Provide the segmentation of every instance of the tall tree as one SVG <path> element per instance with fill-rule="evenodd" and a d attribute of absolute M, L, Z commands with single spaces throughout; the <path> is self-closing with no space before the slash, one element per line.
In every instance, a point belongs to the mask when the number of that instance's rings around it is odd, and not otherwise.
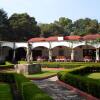
<path fill-rule="evenodd" d="M 59 20 L 54 22 L 55 24 L 63 29 L 63 33 L 61 34 L 65 35 L 69 35 L 72 31 L 73 24 L 71 19 L 63 17 L 60 17 Z"/>
<path fill-rule="evenodd" d="M 17 41 L 25 41 L 32 37 L 39 36 L 40 32 L 40 29 L 37 25 L 37 23 L 34 17 L 30 17 L 27 13 L 17 14 L 16 13 L 14 14 L 9 18 L 9 22 L 12 29 L 13 34 L 14 32 L 14 37 L 16 40 Z"/>
<path fill-rule="evenodd" d="M 63 31 L 63 29 L 57 25 L 53 23 L 49 23 L 51 24 L 41 24 L 39 25 L 41 29 L 41 33 L 43 37 L 56 36 L 62 35 Z"/>
<path fill-rule="evenodd" d="M 84 18 L 86 19 L 80 19 L 75 21 L 74 24 L 74 34 L 77 35 L 85 35 L 89 33 L 93 34 L 98 32 L 98 21 L 97 20 L 93 20 L 89 18 Z"/>
<path fill-rule="evenodd" d="M 4 40 L 2 41 L 6 40 L 10 40 L 8 39 L 9 37 L 8 38 L 9 34 L 9 24 L 7 14 L 3 9 L 0 9 L 0 40 Z"/>

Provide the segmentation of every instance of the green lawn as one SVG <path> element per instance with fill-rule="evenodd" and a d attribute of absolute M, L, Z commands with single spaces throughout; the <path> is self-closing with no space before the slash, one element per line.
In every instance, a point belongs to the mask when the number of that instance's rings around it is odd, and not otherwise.
<path fill-rule="evenodd" d="M 59 73 L 59 70 L 44 70 L 40 73 L 29 75 L 28 75 L 25 77 L 32 78 L 42 78 L 46 77 L 57 74 L 58 71 Z"/>
<path fill-rule="evenodd" d="M 11 92 L 10 87 L 9 85 L 4 83 L 0 83 L 0 100 L 13 100 Z"/>
<path fill-rule="evenodd" d="M 90 73 L 87 77 L 95 79 L 100 79 L 100 73 Z"/>

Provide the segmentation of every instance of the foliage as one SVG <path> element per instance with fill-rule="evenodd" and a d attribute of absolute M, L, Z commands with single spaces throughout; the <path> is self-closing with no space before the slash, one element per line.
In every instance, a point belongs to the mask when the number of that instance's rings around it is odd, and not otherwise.
<path fill-rule="evenodd" d="M 53 23 L 49 23 L 51 24 L 40 24 L 39 26 L 41 30 L 41 35 L 39 36 L 45 37 L 54 36 L 58 36 L 62 35 L 63 31 L 62 27 L 59 26 Z"/>
<path fill-rule="evenodd" d="M 0 73 L 0 82 L 10 83 L 9 84 L 15 83 L 15 85 L 16 85 L 19 92 L 23 98 L 23 100 L 51 100 L 53 99 L 46 94 L 40 89 L 32 82 L 24 76 L 20 74 L 14 73 Z M 11 100 L 13 99 L 2 99 L 5 100 Z M 0 87 L 0 91 L 1 89 L 2 91 L 2 87 Z M 10 91 L 5 91 L 8 92 Z M 9 98 L 9 96 L 7 97 Z M 0 95 L 1 97 L 1 94 Z M 1 93 L 1 91 L 0 92 Z M 1 98 L 0 99 L 1 100 Z"/>
<path fill-rule="evenodd" d="M 74 31 L 75 35 L 86 35 L 86 34 L 90 33 L 94 34 L 98 32 L 98 21 L 97 20 L 93 20 L 89 18 L 84 18 L 86 19 L 80 19 L 75 21 L 74 24 Z"/>
<path fill-rule="evenodd" d="M 37 24 L 37 22 L 34 17 L 32 17 L 26 13 L 22 13 L 20 14 L 14 13 L 11 17 L 10 15 L 9 20 L 7 14 L 3 9 L 0 9 L 0 40 L 13 41 L 26 41 L 31 38 L 34 37 L 42 37 L 57 36 L 74 35 L 84 35 L 91 34 L 100 33 L 100 23 L 97 21 L 99 20 L 87 18 L 81 19 L 79 19 L 73 22 L 72 21 L 71 19 L 64 17 L 60 17 L 59 20 L 55 20 L 54 22 L 50 23 L 43 23 Z"/>
<path fill-rule="evenodd" d="M 8 39 L 10 34 L 9 29 L 10 31 L 9 27 L 9 24 L 8 17 L 6 13 L 3 9 L 0 9 L 0 40 L 7 40 Z"/>
<path fill-rule="evenodd" d="M 20 91 L 22 95 L 24 100 L 52 100 L 52 98 L 50 97 L 37 87 L 34 83 L 30 81 L 22 75 L 16 74 L 15 73 L 15 78 L 17 86 Z"/>
<path fill-rule="evenodd" d="M 83 63 L 85 62 L 41 62 L 40 65 L 41 63 L 42 67 L 53 68 L 60 68 L 71 69 L 75 68 L 86 65 L 91 65 L 91 66 L 95 65 L 100 66 L 100 63 L 89 62 Z"/>
<path fill-rule="evenodd" d="M 11 92 L 10 85 L 4 83 L 0 83 L 0 100 L 13 100 L 13 98 Z"/>
<path fill-rule="evenodd" d="M 100 98 L 100 80 L 98 80 L 86 77 L 85 75 L 89 74 L 87 73 L 100 72 L 100 66 L 96 67 L 97 66 L 92 67 L 94 66 L 90 67 L 85 66 L 80 68 L 79 68 L 69 72 L 59 72 L 58 74 L 58 78 L 62 81 L 66 83 L 76 87 L 76 88 L 80 88 L 79 89 L 84 91 L 90 94 L 92 94 L 92 95 L 97 97 Z"/>
<path fill-rule="evenodd" d="M 59 70 L 43 70 L 41 71 L 43 72 L 34 74 L 28 75 L 25 76 L 28 78 L 43 78 L 48 77 L 54 75 L 56 75 Z"/>
<path fill-rule="evenodd" d="M 30 17 L 27 13 L 17 14 L 16 13 L 12 15 L 9 19 L 10 26 L 12 30 L 13 34 L 15 40 L 18 41 L 18 39 L 22 41 L 28 40 L 28 39 L 32 37 L 37 36 L 39 35 L 40 31 L 39 27 L 37 26 L 37 22 L 36 22 L 34 17 Z"/>

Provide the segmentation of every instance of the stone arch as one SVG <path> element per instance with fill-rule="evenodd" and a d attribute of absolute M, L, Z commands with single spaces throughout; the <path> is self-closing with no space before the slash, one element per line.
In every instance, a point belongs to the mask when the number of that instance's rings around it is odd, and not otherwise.
<path fill-rule="evenodd" d="M 0 50 L 0 57 L 3 57 L 1 58 L 7 61 L 12 61 L 13 57 L 13 53 L 14 49 L 13 51 L 12 47 L 8 46 L 2 46 Z"/>
<path fill-rule="evenodd" d="M 80 45 L 74 48 L 75 56 L 74 57 L 75 61 L 84 61 L 84 59 L 86 56 L 90 58 L 91 59 L 95 60 L 95 54 L 96 50 L 94 46 L 90 45 Z"/>
<path fill-rule="evenodd" d="M 26 60 L 26 58 L 27 48 L 23 47 L 18 47 L 20 48 L 15 49 L 15 60 L 18 61 L 22 60 Z"/>
<path fill-rule="evenodd" d="M 72 43 L 65 41 L 62 41 L 58 42 L 52 42 L 51 44 L 51 48 L 54 48 L 59 46 L 70 47 L 70 44 Z"/>
<path fill-rule="evenodd" d="M 39 46 L 34 48 L 33 47 L 32 52 L 33 60 L 37 60 L 38 56 L 39 57 L 43 58 L 47 60 L 48 58 L 48 48 L 47 48 L 43 46 Z"/>
<path fill-rule="evenodd" d="M 66 57 L 64 58 L 70 59 L 71 53 L 71 48 L 67 47 L 68 46 L 64 46 L 60 45 L 62 46 L 57 46 L 53 48 L 52 49 L 52 53 L 53 57 L 52 58 L 54 59 L 59 56 Z"/>

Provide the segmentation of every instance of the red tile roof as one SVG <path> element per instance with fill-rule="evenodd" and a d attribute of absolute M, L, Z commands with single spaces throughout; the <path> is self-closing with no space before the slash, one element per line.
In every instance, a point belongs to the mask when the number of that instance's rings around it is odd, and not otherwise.
<path fill-rule="evenodd" d="M 81 36 L 77 36 L 73 35 L 75 36 L 66 36 L 65 35 L 64 40 L 79 40 L 83 38 Z"/>
<path fill-rule="evenodd" d="M 27 41 L 29 42 L 38 42 L 45 41 L 45 38 L 32 38 Z"/>
<path fill-rule="evenodd" d="M 95 35 L 91 34 L 89 35 L 83 36 L 83 37 L 75 35 L 71 36 L 66 36 L 65 35 L 64 40 L 94 40 L 98 38 L 100 38 L 100 34 L 93 34 Z M 37 42 L 50 41 L 59 41 L 58 38 L 59 37 L 54 37 L 56 36 L 52 37 L 54 36 L 46 38 L 40 38 L 42 37 L 38 38 L 32 38 L 27 41 L 29 42 Z"/>
<path fill-rule="evenodd" d="M 89 35 L 87 35 L 82 37 L 84 41 L 85 40 L 94 40 L 98 38 L 100 38 L 100 34 L 93 34 L 95 35 L 91 34 Z"/>
<path fill-rule="evenodd" d="M 45 41 L 58 41 L 58 37 L 49 37 L 45 39 L 47 40 Z"/>

